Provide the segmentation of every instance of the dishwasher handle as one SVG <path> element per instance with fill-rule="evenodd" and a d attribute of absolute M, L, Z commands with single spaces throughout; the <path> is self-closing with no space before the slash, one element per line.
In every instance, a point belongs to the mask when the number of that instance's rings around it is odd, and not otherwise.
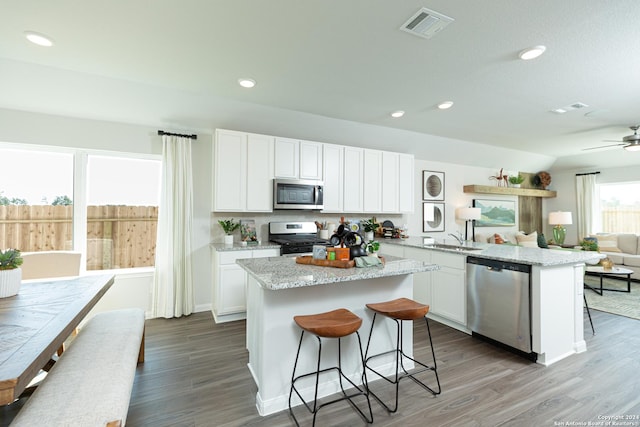
<path fill-rule="evenodd" d="M 467 259 L 467 264 L 472 264 L 480 266 L 486 266 L 487 270 L 495 272 L 500 272 L 504 270 L 510 271 L 514 271 L 527 273 L 531 272 L 531 265 L 495 260 L 469 256 Z"/>

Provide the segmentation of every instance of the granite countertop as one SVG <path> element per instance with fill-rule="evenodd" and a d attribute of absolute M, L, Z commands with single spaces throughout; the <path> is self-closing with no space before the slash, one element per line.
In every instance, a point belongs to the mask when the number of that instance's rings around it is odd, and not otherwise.
<path fill-rule="evenodd" d="M 361 268 L 336 268 L 297 264 L 294 257 L 283 256 L 279 257 L 260 258 L 236 260 L 236 262 L 258 281 L 264 289 L 273 290 L 282 290 L 294 288 L 360 280 L 402 275 L 435 270 L 439 269 L 438 265 L 427 264 L 421 261 L 389 256 L 385 256 L 386 262 L 384 266 Z"/>
<path fill-rule="evenodd" d="M 405 239 L 391 239 L 381 240 L 382 245 L 389 244 L 438 251 L 461 254 L 481 258 L 539 266 L 554 266 L 583 263 L 596 260 L 603 256 L 596 252 L 567 250 L 563 249 L 550 249 L 534 248 L 510 245 L 498 244 L 488 244 L 471 242 L 465 243 L 470 249 L 456 249 L 440 248 L 429 245 L 423 245 L 423 237 L 412 237 Z M 452 243 L 447 240 L 447 245 Z"/>
<path fill-rule="evenodd" d="M 255 245 L 242 245 L 235 241 L 233 245 L 229 245 L 222 243 L 210 243 L 210 247 L 215 250 L 220 252 L 227 251 L 255 250 L 274 249 L 280 249 L 281 246 L 270 242 L 262 244 L 262 243 Z"/>

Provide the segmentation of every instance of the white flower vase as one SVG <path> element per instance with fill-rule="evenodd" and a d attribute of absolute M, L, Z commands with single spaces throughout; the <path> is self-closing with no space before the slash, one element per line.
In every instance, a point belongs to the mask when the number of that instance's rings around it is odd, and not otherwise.
<path fill-rule="evenodd" d="M 15 269 L 5 270 L 0 270 L 0 298 L 10 297 L 15 295 L 18 293 L 21 283 L 22 276 L 20 267 Z"/>
<path fill-rule="evenodd" d="M 521 186 L 521 184 L 512 184 L 510 185 L 514 188 L 520 188 Z"/>
<path fill-rule="evenodd" d="M 365 232 L 365 239 L 367 242 L 370 241 L 374 240 L 374 232 L 372 231 L 369 231 Z"/>
<path fill-rule="evenodd" d="M 227 245 L 232 245 L 233 243 L 233 235 L 225 235 L 224 238 L 224 244 Z"/>

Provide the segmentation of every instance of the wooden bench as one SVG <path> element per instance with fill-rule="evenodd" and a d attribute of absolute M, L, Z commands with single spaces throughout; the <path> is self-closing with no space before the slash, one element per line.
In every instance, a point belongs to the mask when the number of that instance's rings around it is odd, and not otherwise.
<path fill-rule="evenodd" d="M 123 309 L 97 314 L 87 323 L 50 371 L 42 383 L 19 411 L 11 426 L 33 426 L 37 425 L 58 426 L 103 426 L 116 427 L 125 425 L 137 363 L 144 362 L 144 312 L 140 309 Z"/>

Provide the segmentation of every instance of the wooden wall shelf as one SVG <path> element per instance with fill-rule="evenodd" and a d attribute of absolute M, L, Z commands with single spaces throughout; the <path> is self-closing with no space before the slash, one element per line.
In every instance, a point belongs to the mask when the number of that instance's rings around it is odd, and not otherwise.
<path fill-rule="evenodd" d="M 464 193 L 471 193 L 494 194 L 506 195 L 525 196 L 531 197 L 552 198 L 557 196 L 556 191 L 525 188 L 520 188 L 504 187 L 480 185 L 465 185 L 463 188 Z"/>

